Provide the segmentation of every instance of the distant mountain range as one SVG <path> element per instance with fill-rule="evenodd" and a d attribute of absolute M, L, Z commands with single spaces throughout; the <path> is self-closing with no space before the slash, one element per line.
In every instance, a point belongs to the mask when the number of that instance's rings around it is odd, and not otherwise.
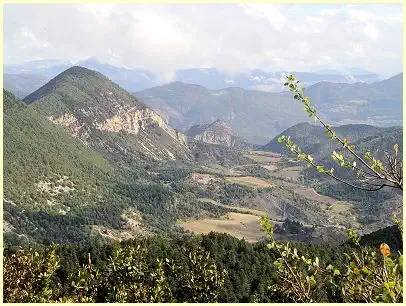
<path fill-rule="evenodd" d="M 31 74 L 40 75 L 50 80 L 60 73 L 73 66 L 73 62 L 66 60 L 34 60 L 36 61 L 31 61 L 19 64 L 8 65 L 4 65 L 3 72 L 7 74 Z"/>
<path fill-rule="evenodd" d="M 289 92 L 280 92 L 283 88 L 283 73 L 266 72 L 258 69 L 236 75 L 231 77 L 214 69 L 183 69 L 176 72 L 175 79 L 180 81 L 158 86 L 158 80 L 155 74 L 149 71 L 124 68 L 102 63 L 93 57 L 79 63 L 86 68 L 98 71 L 128 91 L 134 93 L 137 98 L 154 109 L 174 127 L 184 132 L 194 125 L 210 124 L 218 119 L 227 120 L 235 132 L 252 143 L 264 144 L 283 130 L 306 119 L 297 102 L 293 100 Z M 402 125 L 402 73 L 386 80 L 368 83 L 380 79 L 377 75 L 361 69 L 351 69 L 341 74 L 337 71 L 323 71 L 315 73 L 303 72 L 293 72 L 306 88 L 305 94 L 309 96 L 321 115 L 332 124 L 339 125 L 359 123 L 381 126 Z M 5 66 L 5 87 L 21 98 L 37 89 L 58 73 L 64 71 L 73 64 L 67 61 L 35 61 L 24 64 Z"/>
<path fill-rule="evenodd" d="M 100 62 L 97 58 L 93 57 L 75 63 L 65 60 L 41 60 L 12 65 L 4 65 L 4 74 L 8 74 L 18 75 L 22 74 L 27 75 L 33 74 L 44 78 L 42 86 L 49 80 L 70 67 L 76 65 L 100 72 L 128 91 L 132 92 L 142 90 L 163 84 L 158 79 L 156 74 L 145 69 L 129 69 Z M 222 89 L 228 87 L 239 87 L 245 89 L 260 90 L 274 92 L 278 92 L 284 90 L 283 85 L 285 72 L 267 72 L 260 69 L 256 69 L 242 73 L 232 74 L 227 74 L 214 68 L 191 68 L 187 69 L 181 69 L 175 72 L 174 81 L 192 84 L 200 85 L 212 90 Z M 374 73 L 360 69 L 350 69 L 346 71 L 300 72 L 293 72 L 304 85 L 308 86 L 321 81 L 353 83 L 356 82 L 365 82 L 369 83 L 378 81 L 382 78 Z M 5 75 L 5 80 L 8 80 L 8 89 L 15 93 L 14 88 L 22 84 L 16 79 L 9 79 L 9 76 Z"/>
<path fill-rule="evenodd" d="M 134 94 L 138 100 L 159 111 L 168 121 L 170 125 L 181 131 L 185 131 L 195 125 L 209 124 L 218 119 L 228 121 L 235 133 L 252 143 L 263 144 L 282 130 L 296 123 L 305 121 L 307 117 L 293 98 L 290 93 L 273 93 L 247 90 L 233 87 L 220 90 L 210 90 L 201 86 L 177 82 L 145 90 Z"/>
<path fill-rule="evenodd" d="M 243 73 L 232 75 L 225 74 L 213 68 L 206 68 L 196 69 L 189 69 L 177 70 L 175 77 L 175 81 L 179 81 L 184 83 L 201 85 L 209 89 L 220 89 L 228 87 L 239 87 L 245 89 L 269 91 L 270 92 L 279 92 L 284 90 L 283 84 L 285 80 L 284 77 L 288 72 L 266 72 L 260 69 L 253 70 Z M 308 86 L 323 81 L 339 83 L 338 82 L 350 83 L 361 82 L 374 82 L 380 80 L 379 76 L 373 73 L 361 74 L 352 74 L 348 73 L 340 74 L 339 72 L 327 73 L 301 72 L 289 72 L 293 74 L 300 80 L 303 85 Z"/>
<path fill-rule="evenodd" d="M 137 98 L 153 108 L 159 110 L 172 126 L 180 130 L 185 131 L 193 125 L 209 124 L 217 119 L 222 119 L 228 121 L 237 134 L 245 138 L 252 143 L 264 144 L 283 130 L 295 124 L 308 120 L 297 101 L 293 100 L 290 92 L 275 93 L 247 90 L 240 88 L 231 87 L 220 90 L 210 90 L 201 86 L 175 82 L 169 84 L 134 93 Z M 403 74 L 399 74 L 389 79 L 371 84 L 361 83 L 352 84 L 323 82 L 310 86 L 305 91 L 319 112 L 329 123 L 337 125 L 356 123 L 362 123 L 381 126 L 402 125 L 402 82 Z"/>

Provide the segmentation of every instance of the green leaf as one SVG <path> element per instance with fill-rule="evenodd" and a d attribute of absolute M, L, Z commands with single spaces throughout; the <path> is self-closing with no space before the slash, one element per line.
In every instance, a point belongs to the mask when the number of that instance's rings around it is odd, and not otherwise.
<path fill-rule="evenodd" d="M 278 143 L 282 143 L 284 139 L 284 136 L 280 136 L 277 140 Z"/>
<path fill-rule="evenodd" d="M 329 271 L 333 270 L 333 267 L 330 263 L 326 268 L 327 271 Z"/>
<path fill-rule="evenodd" d="M 365 154 L 365 158 L 369 160 L 371 160 L 371 153 L 370 152 L 366 152 Z"/>
<path fill-rule="evenodd" d="M 324 173 L 325 172 L 324 167 L 325 166 L 317 166 L 317 171 L 320 173 Z"/>
<path fill-rule="evenodd" d="M 388 282 L 386 282 L 384 283 L 385 289 L 386 287 L 389 291 L 390 289 L 395 287 L 396 282 L 392 281 Z"/>
<path fill-rule="evenodd" d="M 313 287 L 316 283 L 316 281 L 313 275 L 309 278 L 310 281 L 310 283 Z"/>

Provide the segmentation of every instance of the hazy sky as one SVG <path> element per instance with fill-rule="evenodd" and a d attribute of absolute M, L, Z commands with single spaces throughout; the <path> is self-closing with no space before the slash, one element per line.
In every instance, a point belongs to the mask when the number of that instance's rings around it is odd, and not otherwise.
<path fill-rule="evenodd" d="M 402 71 L 402 6 L 398 4 L 335 5 L 323 4 L 312 4 L 208 5 L 184 5 L 92 4 L 87 5 L 43 4 L 32 5 L 20 4 L 6 4 L 4 14 L 4 57 L 6 65 L 39 59 L 66 59 L 77 61 L 94 55 L 102 61 L 131 68 L 144 68 L 170 76 L 176 69 L 192 67 L 215 67 L 226 72 L 236 72 L 257 68 L 269 71 L 315 71 L 323 69 L 343 69 L 351 67 L 359 67 L 385 75 L 391 75 Z"/>

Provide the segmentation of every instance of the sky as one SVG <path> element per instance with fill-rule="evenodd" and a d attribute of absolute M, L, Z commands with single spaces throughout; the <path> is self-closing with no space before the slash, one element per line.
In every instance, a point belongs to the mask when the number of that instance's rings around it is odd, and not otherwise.
<path fill-rule="evenodd" d="M 355 5 L 333 4 L 205 4 L 149 4 L 6 4 L 4 11 L 4 64 L 13 64 L 42 59 L 66 59 L 75 62 L 94 56 L 102 62 L 125 67 L 147 69 L 165 76 L 169 81 L 177 69 L 190 68 L 213 67 L 227 73 L 236 73 L 258 68 L 267 71 L 316 71 L 330 69 L 342 71 L 348 68 L 357 67 L 383 75 L 393 75 L 402 71 L 402 6 L 398 4 L 361 4 Z"/>

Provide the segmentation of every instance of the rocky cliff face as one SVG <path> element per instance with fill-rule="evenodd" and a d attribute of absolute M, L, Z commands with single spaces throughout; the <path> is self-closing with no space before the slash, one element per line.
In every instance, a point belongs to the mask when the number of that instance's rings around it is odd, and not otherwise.
<path fill-rule="evenodd" d="M 53 123 L 67 128 L 72 136 L 80 138 L 80 140 L 86 144 L 88 144 L 89 132 L 92 128 L 102 131 L 117 133 L 121 131 L 134 135 L 138 135 L 141 130 L 146 132 L 151 128 L 158 126 L 177 142 L 186 147 L 187 147 L 187 137 L 183 134 L 170 127 L 162 118 L 149 108 L 143 109 L 130 108 L 128 111 L 115 114 L 111 117 L 100 122 L 96 120 L 92 121 L 89 126 L 83 121 L 75 117 L 74 113 L 65 113 L 59 116 L 49 116 L 48 119 L 53 122 Z"/>
<path fill-rule="evenodd" d="M 235 135 L 229 123 L 223 120 L 218 119 L 214 122 L 210 124 L 202 125 L 196 125 L 191 127 L 185 134 L 194 140 L 203 142 L 211 144 L 215 144 L 230 147 L 250 147 L 251 145 L 244 141 L 244 139 L 240 137 Z"/>

